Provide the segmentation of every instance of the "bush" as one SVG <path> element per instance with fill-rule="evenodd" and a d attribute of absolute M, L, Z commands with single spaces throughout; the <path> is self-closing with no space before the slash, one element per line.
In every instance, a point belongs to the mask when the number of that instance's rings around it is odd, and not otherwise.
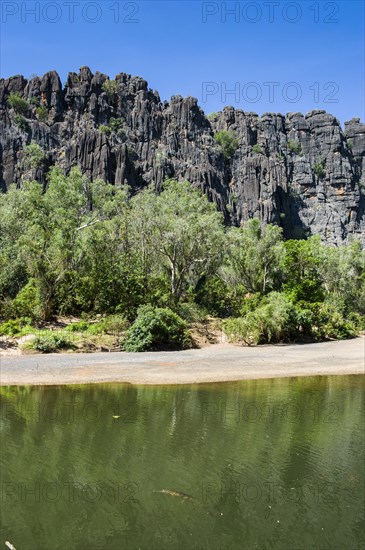
<path fill-rule="evenodd" d="M 238 147 L 238 140 L 236 136 L 235 132 L 231 131 L 220 131 L 215 134 L 214 139 L 221 147 L 224 155 L 227 160 L 231 159 Z"/>
<path fill-rule="evenodd" d="M 23 318 L 13 319 L 8 321 L 0 324 L 0 336 L 6 335 L 11 337 L 22 333 L 24 328 L 26 327 L 30 328 L 31 320 L 30 318 L 22 317 Z"/>
<path fill-rule="evenodd" d="M 313 308 L 313 323 L 314 325 L 313 330 L 314 336 L 318 339 L 342 339 L 353 338 L 357 336 L 359 331 L 356 321 L 350 318 L 349 319 L 345 319 L 339 310 L 329 304 L 324 303 L 320 304 L 316 304 Z"/>
<path fill-rule="evenodd" d="M 117 118 L 111 117 L 108 125 L 101 125 L 99 128 L 100 132 L 107 134 L 105 135 L 110 135 L 113 133 L 120 137 L 122 137 L 125 133 L 124 129 L 125 123 L 124 119 L 121 117 L 122 118 Z"/>
<path fill-rule="evenodd" d="M 90 323 L 83 320 L 69 324 L 65 329 L 66 331 L 71 332 L 87 332 L 88 335 L 95 336 L 99 335 L 106 334 L 117 336 L 121 336 L 126 330 L 129 326 L 129 321 L 123 317 L 119 315 L 111 315 L 95 323 Z"/>
<path fill-rule="evenodd" d="M 43 149 L 39 145 L 35 143 L 31 143 L 25 147 L 25 163 L 27 168 L 34 168 L 32 169 L 38 168 L 42 165 L 45 159 L 45 153 Z"/>
<path fill-rule="evenodd" d="M 319 178 L 323 178 L 323 177 L 325 174 L 323 161 L 318 161 L 320 162 L 315 163 L 313 167 L 313 173 Z"/>
<path fill-rule="evenodd" d="M 28 111 L 29 107 L 29 105 L 27 101 L 22 98 L 19 94 L 20 93 L 13 93 L 15 94 L 10 94 L 8 98 L 8 102 L 11 108 L 12 108 L 18 113 L 22 115 L 26 115 Z"/>
<path fill-rule="evenodd" d="M 178 315 L 168 308 L 155 308 L 151 306 L 143 306 L 139 308 L 137 318 L 133 324 L 126 333 L 123 343 L 124 350 L 130 352 L 135 352 L 163 350 L 174 350 L 186 348 L 190 346 L 190 336 L 185 321 Z"/>
<path fill-rule="evenodd" d="M 118 85 L 116 81 L 114 80 L 107 80 L 103 83 L 102 88 L 102 89 L 107 95 L 109 100 L 113 100 L 114 96 L 118 89 Z"/>
<path fill-rule="evenodd" d="M 44 106 L 40 106 L 36 108 L 36 113 L 39 121 L 44 122 L 46 122 L 48 118 L 48 111 L 46 107 Z"/>
<path fill-rule="evenodd" d="M 104 319 L 103 324 L 104 322 L 104 330 L 106 334 L 114 335 L 119 336 L 123 333 L 128 329 L 130 324 L 129 321 L 122 316 L 118 315 L 110 315 Z"/>
<path fill-rule="evenodd" d="M 50 353 L 55 352 L 62 349 L 74 349 L 75 347 L 71 342 L 68 335 L 61 332 L 45 331 L 36 336 L 34 340 L 30 343 L 28 347 L 37 351 L 44 353 Z"/>
<path fill-rule="evenodd" d="M 193 302 L 182 302 L 184 303 L 179 303 L 177 307 L 176 312 L 183 320 L 189 323 L 193 323 L 204 322 L 208 314 L 207 310 L 203 307 L 200 306 Z"/>
<path fill-rule="evenodd" d="M 34 96 L 30 98 L 29 103 L 32 106 L 38 107 L 40 104 L 40 98 L 35 96 Z"/>
<path fill-rule="evenodd" d="M 294 140 L 288 140 L 288 146 L 289 150 L 296 154 L 300 154 L 301 150 L 301 144 L 298 142 Z"/>
<path fill-rule="evenodd" d="M 256 144 L 252 146 L 252 148 L 253 152 L 257 154 L 261 154 L 262 153 L 261 146 L 258 144 Z"/>
<path fill-rule="evenodd" d="M 83 332 L 87 331 L 90 327 L 91 326 L 88 322 L 84 321 L 80 321 L 69 324 L 66 328 L 65 326 L 65 331 L 72 332 Z"/>
<path fill-rule="evenodd" d="M 224 322 L 223 329 L 230 341 L 235 342 L 242 342 L 248 345 L 275 342 L 286 340 L 290 338 L 293 326 L 295 327 L 296 321 L 295 309 L 292 303 L 285 298 L 282 294 L 276 292 L 272 292 L 265 297 L 257 308 L 249 312 L 243 317 L 235 319 L 230 319 Z"/>
<path fill-rule="evenodd" d="M 24 131 L 27 131 L 29 127 L 28 124 L 27 120 L 22 115 L 18 114 L 14 117 L 14 122 L 18 127 Z"/>
<path fill-rule="evenodd" d="M 14 315 L 21 317 L 28 317 L 33 321 L 37 321 L 41 318 L 42 305 L 40 296 L 38 288 L 35 285 L 34 279 L 30 279 L 26 285 L 21 289 L 15 298 L 12 302 L 12 308 Z"/>

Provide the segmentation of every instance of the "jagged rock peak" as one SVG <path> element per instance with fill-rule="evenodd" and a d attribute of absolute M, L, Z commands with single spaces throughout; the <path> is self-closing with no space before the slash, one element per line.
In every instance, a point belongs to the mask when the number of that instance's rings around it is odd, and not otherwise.
<path fill-rule="evenodd" d="M 177 95 L 162 103 L 158 93 L 150 89 L 144 79 L 121 72 L 112 79 L 100 72 L 93 73 L 88 67 L 81 67 L 78 73 L 70 72 L 63 86 L 56 71 L 27 79 L 20 75 L 0 80 L 0 187 L 5 192 L 11 183 L 21 186 L 23 180 L 33 178 L 46 186 L 46 176 L 51 166 L 58 165 L 67 173 L 76 164 L 90 179 L 101 178 L 116 185 L 128 184 L 135 192 L 153 182 L 158 190 L 166 178 L 186 179 L 204 191 L 224 213 L 227 223 L 239 224 L 251 217 L 258 217 L 263 223 L 279 223 L 288 237 L 318 234 L 329 243 L 341 243 L 358 235 L 365 243 L 365 126 L 358 117 L 346 122 L 343 130 L 337 118 L 323 110 L 315 109 L 305 114 L 295 112 L 258 114 L 227 106 L 220 112 L 207 117 L 199 106 L 196 98 Z M 30 170 L 26 163 L 25 147 L 31 143 L 37 143 L 44 151 L 44 160 Z M 223 131 L 234 137 L 234 143 L 226 149 L 214 139 L 217 133 Z"/>

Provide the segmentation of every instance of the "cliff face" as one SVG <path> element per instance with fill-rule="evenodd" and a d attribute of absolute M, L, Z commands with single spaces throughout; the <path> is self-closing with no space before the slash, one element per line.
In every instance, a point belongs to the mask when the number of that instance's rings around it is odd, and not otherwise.
<path fill-rule="evenodd" d="M 267 223 L 275 222 L 283 226 L 286 236 L 300 237 L 309 234 L 318 234 L 329 243 L 347 242 L 349 235 L 359 235 L 365 242 L 365 125 L 353 118 L 342 130 L 336 118 L 324 111 L 315 110 L 305 115 L 298 113 L 257 115 L 228 107 L 207 119 L 194 98 L 171 97 L 170 102 L 161 102 L 158 93 L 149 89 L 145 80 L 121 73 L 117 75 L 115 89 L 104 91 L 107 76 L 97 72 L 94 76 L 86 66 L 78 74 L 70 73 L 64 88 L 56 72 L 51 72 L 28 81 L 19 75 L 0 82 L 0 187 L 4 192 L 12 182 L 20 185 L 23 179 L 35 179 L 44 184 L 47 172 L 52 165 L 59 165 L 66 173 L 76 164 L 90 179 L 101 178 L 116 185 L 127 184 L 137 191 L 151 182 L 159 189 L 165 178 L 186 179 L 203 190 L 224 212 L 227 222 L 238 223 L 254 216 Z M 213 137 L 220 130 L 235 132 L 239 145 L 233 156 L 227 160 Z M 33 142 L 41 146 L 47 155 L 39 167 L 26 166 L 24 147 Z M 8 97 L 17 93 L 28 102 L 21 116 L 9 105 Z"/>

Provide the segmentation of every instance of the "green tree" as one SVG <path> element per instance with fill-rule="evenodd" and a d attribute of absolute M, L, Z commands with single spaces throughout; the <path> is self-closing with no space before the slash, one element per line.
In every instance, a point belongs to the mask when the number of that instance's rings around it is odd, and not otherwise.
<path fill-rule="evenodd" d="M 232 158 L 238 147 L 238 140 L 235 132 L 231 130 L 227 131 L 220 131 L 215 134 L 214 138 L 217 143 L 221 146 L 223 153 L 224 157 L 228 160 Z"/>
<path fill-rule="evenodd" d="M 212 272 L 219 262 L 224 233 L 223 228 L 223 217 L 201 192 L 194 188 L 187 182 L 180 183 L 170 180 L 165 182 L 164 189 L 160 195 L 156 195 L 149 190 L 138 194 L 132 201 L 133 215 L 135 222 L 142 255 L 142 263 L 146 266 L 146 256 L 153 260 L 154 267 L 160 270 L 163 274 L 168 276 L 172 299 L 175 304 L 179 301 L 189 285 L 195 286 L 200 277 L 204 274 Z"/>
<path fill-rule="evenodd" d="M 226 261 L 220 271 L 222 277 L 227 283 L 235 288 L 242 286 L 246 292 L 253 293 L 259 292 L 264 293 L 280 287 L 282 275 L 282 262 L 284 255 L 284 248 L 282 240 L 282 229 L 277 226 L 269 225 L 263 226 L 258 219 L 252 219 L 243 227 L 229 229 L 227 236 L 227 250 Z"/>
<path fill-rule="evenodd" d="M 323 301 L 324 297 L 323 278 L 320 273 L 319 269 L 321 258 L 320 252 L 322 248 L 319 237 L 312 237 L 307 240 L 290 240 L 285 242 L 284 273 L 284 282 L 283 289 L 291 298 L 295 302 L 299 301 L 310 302 L 319 302 Z"/>

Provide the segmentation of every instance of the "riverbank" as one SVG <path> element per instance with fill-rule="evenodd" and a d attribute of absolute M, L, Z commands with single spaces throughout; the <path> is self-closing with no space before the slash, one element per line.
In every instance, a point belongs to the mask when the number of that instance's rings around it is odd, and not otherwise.
<path fill-rule="evenodd" d="M 152 385 L 165 384 L 184 384 L 234 381 L 248 379 L 332 375 L 365 374 L 365 337 L 350 340 L 298 345 L 273 345 L 254 347 L 244 347 L 228 344 L 217 344 L 205 348 L 177 352 L 115 353 L 76 354 L 72 353 L 6 357 L 0 357 L 0 385 L 51 385 L 108 383 L 117 382 Z"/>

